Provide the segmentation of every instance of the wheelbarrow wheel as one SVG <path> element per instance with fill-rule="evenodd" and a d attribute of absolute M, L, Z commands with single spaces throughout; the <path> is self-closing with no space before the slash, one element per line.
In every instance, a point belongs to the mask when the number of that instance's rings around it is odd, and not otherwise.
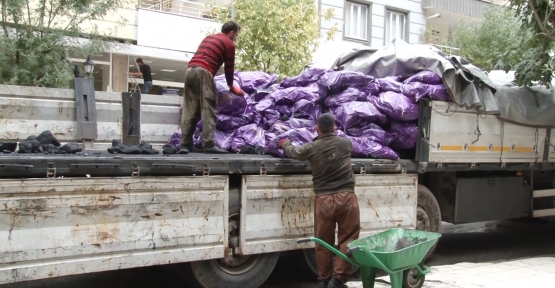
<path fill-rule="evenodd" d="M 403 272 L 403 276 L 402 287 L 405 288 L 422 288 L 425 281 L 425 276 L 423 275 L 419 277 L 418 275 L 418 271 L 414 268 L 406 270 Z"/>

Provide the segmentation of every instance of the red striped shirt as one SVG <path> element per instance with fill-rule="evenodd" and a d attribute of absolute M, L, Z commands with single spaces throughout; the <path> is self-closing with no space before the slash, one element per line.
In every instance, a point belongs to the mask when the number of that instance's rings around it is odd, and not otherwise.
<path fill-rule="evenodd" d="M 204 38 L 188 65 L 189 67 L 196 66 L 201 67 L 209 71 L 213 75 L 215 76 L 219 68 L 225 63 L 225 75 L 228 86 L 233 86 L 233 80 L 235 57 L 235 43 L 224 34 L 220 33 L 218 34 L 210 35 Z"/>

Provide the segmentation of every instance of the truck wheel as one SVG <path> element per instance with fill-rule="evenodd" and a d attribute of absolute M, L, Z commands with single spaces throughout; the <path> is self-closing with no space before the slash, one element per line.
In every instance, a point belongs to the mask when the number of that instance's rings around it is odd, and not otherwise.
<path fill-rule="evenodd" d="M 435 197 L 432 193 L 428 188 L 424 186 L 419 184 L 418 187 L 417 214 L 417 230 L 435 232 L 439 232 L 441 228 L 441 214 L 439 205 Z M 427 259 L 432 254 L 436 247 L 437 241 L 436 244 L 431 248 L 427 254 L 424 259 Z"/>
<path fill-rule="evenodd" d="M 272 272 L 276 264 L 279 257 L 279 253 L 271 253 L 267 254 L 262 254 L 241 256 L 235 257 L 234 261 L 225 261 L 222 259 L 194 262 L 190 264 L 194 275 L 198 282 L 205 288 L 219 288 L 223 287 L 230 288 L 255 288 L 259 287 L 265 282 Z"/>
<path fill-rule="evenodd" d="M 423 285 L 425 281 L 425 276 L 418 278 L 418 271 L 414 268 L 403 271 L 403 273 L 402 288 L 421 288 Z"/>
<path fill-rule="evenodd" d="M 191 266 L 193 274 L 199 283 L 205 288 L 218 288 L 222 287 L 231 288 L 256 288 L 260 286 L 265 282 L 272 272 L 276 264 L 279 257 L 279 253 L 271 253 L 267 254 L 229 256 L 224 258 L 204 261 L 192 262 Z M 230 245 L 232 239 L 238 237 L 239 218 L 240 208 L 240 189 L 230 189 L 228 205 L 229 213 L 229 231 Z"/>

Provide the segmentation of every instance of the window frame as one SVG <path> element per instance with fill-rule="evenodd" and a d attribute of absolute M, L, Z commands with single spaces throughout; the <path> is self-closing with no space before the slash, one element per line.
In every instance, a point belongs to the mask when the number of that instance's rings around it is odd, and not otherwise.
<path fill-rule="evenodd" d="M 367 2 L 352 0 L 344 0 L 343 31 L 343 40 L 347 41 L 356 42 L 368 45 L 370 45 L 372 37 L 371 36 L 372 23 L 371 21 L 372 9 L 372 4 Z M 346 34 L 347 26 L 347 15 L 350 15 L 348 10 L 348 4 L 359 6 L 366 7 L 367 11 L 366 20 L 366 39 L 361 38 L 354 36 L 350 36 Z"/>
<path fill-rule="evenodd" d="M 388 39 L 387 26 L 391 24 L 390 19 L 391 17 L 388 18 L 388 14 L 391 13 L 399 15 L 403 15 L 405 17 L 404 30 L 404 34 L 402 38 L 401 39 L 407 42 L 409 38 L 410 34 L 410 12 L 408 11 L 399 10 L 394 8 L 389 7 L 385 7 L 384 20 L 384 45 L 390 43 L 392 39 Z"/>

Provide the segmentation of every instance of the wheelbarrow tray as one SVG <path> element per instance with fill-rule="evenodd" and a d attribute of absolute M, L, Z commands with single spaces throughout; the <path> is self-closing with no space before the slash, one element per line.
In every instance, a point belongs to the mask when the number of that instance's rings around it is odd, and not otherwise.
<path fill-rule="evenodd" d="M 359 247 L 352 252 L 355 261 L 362 265 L 383 269 L 382 265 L 391 271 L 409 269 L 421 263 L 428 252 L 441 236 L 441 234 L 432 232 L 395 228 L 365 238 L 357 239 L 347 244 L 348 248 L 352 248 Z M 374 259 L 379 259 L 380 263 Z M 368 254 L 372 253 L 375 257 Z"/>

